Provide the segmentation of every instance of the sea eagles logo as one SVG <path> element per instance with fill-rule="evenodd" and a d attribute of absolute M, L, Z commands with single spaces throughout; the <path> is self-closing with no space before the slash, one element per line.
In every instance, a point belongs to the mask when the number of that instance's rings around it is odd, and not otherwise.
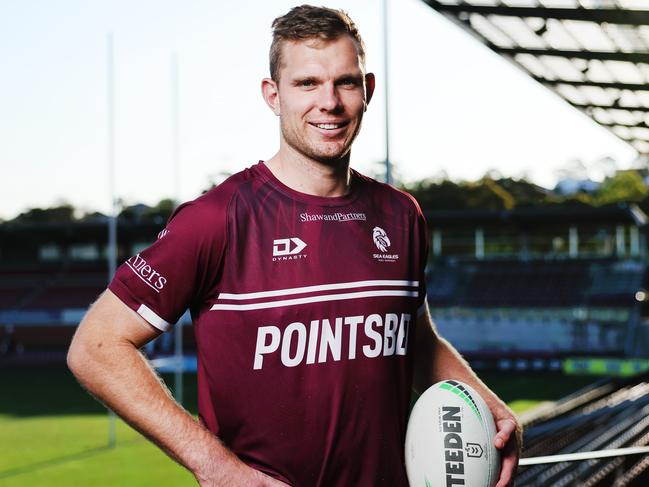
<path fill-rule="evenodd" d="M 373 238 L 374 242 L 378 249 L 382 252 L 387 252 L 387 248 L 391 245 L 391 243 L 386 233 L 382 228 L 378 227 L 374 227 L 373 232 Z"/>
<path fill-rule="evenodd" d="M 373 253 L 372 256 L 376 261 L 381 262 L 396 262 L 399 258 L 399 254 L 392 254 L 388 253 L 388 249 L 392 244 L 384 229 L 380 227 L 373 227 L 373 240 L 376 246 L 381 253 Z M 399 241 L 397 239 L 397 244 Z"/>

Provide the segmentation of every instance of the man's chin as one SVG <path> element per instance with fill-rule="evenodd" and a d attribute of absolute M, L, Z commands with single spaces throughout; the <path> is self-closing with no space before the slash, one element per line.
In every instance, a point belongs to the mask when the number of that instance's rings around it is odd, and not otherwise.
<path fill-rule="evenodd" d="M 289 145 L 297 152 L 319 163 L 331 166 L 336 166 L 343 162 L 347 161 L 352 147 L 344 143 L 336 144 L 331 143 L 325 144 L 291 144 L 289 139 Z"/>
<path fill-rule="evenodd" d="M 350 152 L 350 147 L 342 147 L 338 146 L 340 147 L 319 148 L 312 150 L 311 157 L 319 162 L 331 164 L 332 163 L 336 163 L 348 157 Z"/>
<path fill-rule="evenodd" d="M 340 151 L 335 153 L 326 153 L 314 154 L 311 158 L 323 164 L 334 166 L 338 165 L 342 162 L 347 162 L 349 154 L 349 150 L 344 151 Z"/>

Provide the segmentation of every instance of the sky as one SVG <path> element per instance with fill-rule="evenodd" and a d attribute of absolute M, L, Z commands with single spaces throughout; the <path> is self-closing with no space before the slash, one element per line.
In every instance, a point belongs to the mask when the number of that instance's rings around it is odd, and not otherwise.
<path fill-rule="evenodd" d="M 116 196 L 125 204 L 142 203 L 153 204 L 166 196 L 188 201 L 229 174 L 271 157 L 278 148 L 278 122 L 261 98 L 260 82 L 267 74 L 271 21 L 297 4 L 283 0 L 232 2 L 213 0 L 84 0 L 0 2 L 0 219 L 9 219 L 26 209 L 68 202 L 84 211 L 110 210 L 108 155 L 107 51 L 109 32 L 113 40 L 114 60 Z M 606 156 L 615 159 L 621 168 L 631 166 L 636 154 L 630 147 L 427 6 L 420 0 L 389 0 L 389 116 L 391 157 L 399 177 L 406 182 L 445 174 L 456 180 L 476 180 L 492 169 L 511 177 L 525 177 L 548 187 L 555 185 L 558 169 L 578 158 L 590 166 Z M 367 69 L 377 75 L 377 88 L 352 153 L 352 167 L 372 175 L 385 157 L 385 86 L 382 3 L 377 0 L 342 0 L 316 3 L 346 10 L 358 25 L 367 47 Z M 178 67 L 179 178 L 174 177 L 172 60 L 175 56 Z"/>

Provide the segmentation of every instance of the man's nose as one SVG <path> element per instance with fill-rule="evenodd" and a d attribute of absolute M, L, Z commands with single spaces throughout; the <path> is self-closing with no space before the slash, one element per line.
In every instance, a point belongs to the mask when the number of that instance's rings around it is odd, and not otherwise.
<path fill-rule="evenodd" d="M 327 84 L 322 85 L 319 98 L 319 103 L 321 111 L 327 111 L 332 112 L 340 109 L 341 105 L 341 101 L 335 85 L 327 83 Z"/>

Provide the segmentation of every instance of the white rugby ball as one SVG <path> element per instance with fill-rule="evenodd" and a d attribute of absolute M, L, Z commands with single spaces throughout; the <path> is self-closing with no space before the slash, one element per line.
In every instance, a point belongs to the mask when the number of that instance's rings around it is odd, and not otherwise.
<path fill-rule="evenodd" d="M 408 423 L 405 446 L 405 464 L 410 487 L 494 487 L 500 475 L 500 454 L 493 444 L 496 429 L 493 417 L 485 402 L 474 389 L 459 381 L 447 380 L 435 384 L 426 390 L 417 401 L 411 413 Z"/>

